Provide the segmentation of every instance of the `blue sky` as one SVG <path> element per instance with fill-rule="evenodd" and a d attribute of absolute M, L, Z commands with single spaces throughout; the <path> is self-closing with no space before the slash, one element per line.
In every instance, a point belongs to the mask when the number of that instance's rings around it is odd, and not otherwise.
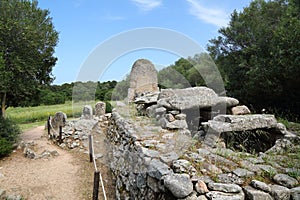
<path fill-rule="evenodd" d="M 194 41 L 205 49 L 209 40 L 217 36 L 219 27 L 226 26 L 230 19 L 230 15 L 234 9 L 241 11 L 244 7 L 248 6 L 251 0 L 181 0 L 73 0 L 39 0 L 39 7 L 50 10 L 50 15 L 53 19 L 54 26 L 59 33 L 59 42 L 54 56 L 58 57 L 58 62 L 54 68 L 53 73 L 56 78 L 54 84 L 70 83 L 79 80 L 78 76 L 82 67 L 91 54 L 100 46 L 107 41 L 134 29 L 142 29 L 148 27 L 152 27 L 171 30 L 184 35 Z M 140 49 L 129 51 L 114 58 L 107 66 L 102 66 L 100 58 L 97 62 L 97 67 L 103 68 L 101 74 L 97 74 L 97 80 L 103 81 L 114 80 L 121 80 L 128 74 L 134 61 L 140 58 L 145 58 L 150 60 L 159 68 L 168 66 L 180 58 L 180 55 L 175 54 L 170 51 L 162 50 L 155 48 L 141 48 Z M 114 49 L 121 48 L 127 44 L 114 44 Z M 129 38 L 129 43 L 135 38 Z M 107 51 L 114 51 L 113 48 Z M 147 34 L 144 39 L 147 40 Z"/>

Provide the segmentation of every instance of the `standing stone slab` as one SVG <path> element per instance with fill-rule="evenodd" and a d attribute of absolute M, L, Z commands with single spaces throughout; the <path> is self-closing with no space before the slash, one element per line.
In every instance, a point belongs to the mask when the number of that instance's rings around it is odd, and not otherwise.
<path fill-rule="evenodd" d="M 95 105 L 95 115 L 99 117 L 100 116 L 105 114 L 106 112 L 106 103 L 104 102 L 97 102 Z"/>
<path fill-rule="evenodd" d="M 154 66 L 149 60 L 143 59 L 139 59 L 133 64 L 132 69 L 130 75 L 130 87 L 128 90 L 128 100 L 129 102 L 133 102 L 136 96 L 140 96 L 141 94 L 150 93 L 154 93 L 159 92 L 157 74 L 157 72 Z"/>
<path fill-rule="evenodd" d="M 54 129 L 58 129 L 60 126 L 63 127 L 66 125 L 67 115 L 64 113 L 60 111 L 58 113 L 57 111 L 52 119 L 51 117 L 51 124 Z"/>
<path fill-rule="evenodd" d="M 91 106 L 89 105 L 85 105 L 83 109 L 81 119 L 93 119 L 93 111 Z"/>

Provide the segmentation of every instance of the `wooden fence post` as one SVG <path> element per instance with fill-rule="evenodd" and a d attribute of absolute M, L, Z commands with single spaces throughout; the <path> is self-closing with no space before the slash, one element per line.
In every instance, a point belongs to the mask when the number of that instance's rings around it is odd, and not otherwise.
<path fill-rule="evenodd" d="M 62 143 L 62 126 L 59 126 L 59 142 Z"/>
<path fill-rule="evenodd" d="M 100 173 L 99 171 L 95 171 L 94 174 L 94 181 L 93 196 L 93 200 L 98 200 L 99 187 L 100 177 Z"/>
<path fill-rule="evenodd" d="M 92 135 L 88 135 L 89 143 L 89 150 L 90 162 L 93 162 L 93 149 L 92 144 L 93 146 L 92 141 Z"/>
<path fill-rule="evenodd" d="M 48 136 L 48 138 L 49 136 L 51 140 L 52 139 L 50 131 L 51 126 L 50 128 L 50 122 L 51 118 L 49 115 L 47 122 Z"/>

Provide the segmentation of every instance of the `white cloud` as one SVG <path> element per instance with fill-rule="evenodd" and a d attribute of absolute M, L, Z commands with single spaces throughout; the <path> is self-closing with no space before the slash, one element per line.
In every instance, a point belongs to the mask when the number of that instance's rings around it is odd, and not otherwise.
<path fill-rule="evenodd" d="M 190 5 L 190 14 L 194 15 L 195 16 L 200 20 L 205 22 L 211 24 L 218 26 L 218 27 L 227 26 L 227 25 L 229 21 L 229 14 L 222 10 L 218 9 L 207 8 L 200 4 L 200 2 L 196 0 L 186 0 Z"/>
<path fill-rule="evenodd" d="M 162 5 L 162 0 L 131 0 L 140 10 L 146 12 L 154 9 Z"/>

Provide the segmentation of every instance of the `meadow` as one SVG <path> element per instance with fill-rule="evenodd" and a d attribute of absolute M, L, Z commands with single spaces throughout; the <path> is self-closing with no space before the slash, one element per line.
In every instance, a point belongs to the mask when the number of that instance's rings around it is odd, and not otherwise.
<path fill-rule="evenodd" d="M 9 107 L 7 110 L 7 116 L 18 124 L 26 127 L 26 124 L 39 124 L 43 122 L 46 122 L 49 116 L 53 116 L 56 112 L 61 111 L 65 113 L 66 113 L 67 117 L 70 118 L 76 118 L 81 116 L 82 110 L 85 104 L 86 105 L 90 105 L 94 108 L 95 102 L 93 101 L 72 103 L 72 101 L 69 101 L 64 104 L 50 105 L 42 105 L 35 107 Z"/>

